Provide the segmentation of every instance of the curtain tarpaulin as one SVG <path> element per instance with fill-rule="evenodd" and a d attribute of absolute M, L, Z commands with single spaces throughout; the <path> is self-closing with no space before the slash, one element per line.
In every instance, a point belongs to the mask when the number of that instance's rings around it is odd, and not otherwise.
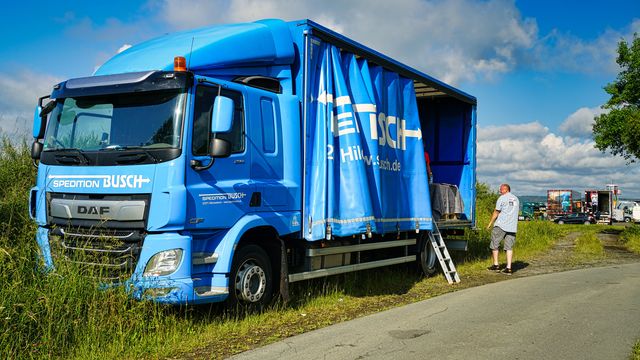
<path fill-rule="evenodd" d="M 348 236 L 370 232 L 379 234 L 419 229 L 432 230 L 432 217 L 422 139 L 413 81 L 378 66 L 370 66 L 366 60 L 341 51 L 332 45 L 324 43 L 315 48 L 315 55 L 310 64 L 310 89 L 312 97 L 307 118 L 306 196 L 304 230 L 306 239 L 311 241 L 328 238 L 328 231 L 333 236 Z"/>

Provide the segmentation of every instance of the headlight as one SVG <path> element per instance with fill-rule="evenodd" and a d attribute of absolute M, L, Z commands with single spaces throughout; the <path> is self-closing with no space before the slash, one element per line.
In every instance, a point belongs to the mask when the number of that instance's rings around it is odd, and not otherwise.
<path fill-rule="evenodd" d="M 183 253 L 183 249 L 173 249 L 160 252 L 154 255 L 148 262 L 145 268 L 143 276 L 161 276 L 168 275 L 176 271 L 181 261 Z"/>

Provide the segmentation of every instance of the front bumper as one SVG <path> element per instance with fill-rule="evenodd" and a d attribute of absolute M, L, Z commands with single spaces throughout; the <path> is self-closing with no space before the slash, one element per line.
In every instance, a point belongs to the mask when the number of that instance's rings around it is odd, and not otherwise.
<path fill-rule="evenodd" d="M 206 273 L 193 275 L 192 237 L 175 233 L 162 233 L 160 234 L 147 234 L 144 239 L 144 243 L 133 272 L 130 277 L 122 283 L 127 288 L 131 290 L 132 297 L 139 300 L 150 300 L 160 303 L 179 305 L 186 304 L 196 304 L 226 301 L 228 294 L 228 274 Z M 177 269 L 171 275 L 150 277 L 143 275 L 145 268 L 151 257 L 160 252 L 177 248 L 184 250 L 182 260 Z M 49 238 L 49 229 L 41 227 L 37 230 L 36 239 L 41 251 L 40 255 L 46 268 L 53 270 L 54 265 Z"/>

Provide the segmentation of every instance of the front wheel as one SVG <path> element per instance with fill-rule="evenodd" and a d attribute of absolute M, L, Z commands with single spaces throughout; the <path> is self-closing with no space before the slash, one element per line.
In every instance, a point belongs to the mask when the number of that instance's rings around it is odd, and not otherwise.
<path fill-rule="evenodd" d="M 247 245 L 239 249 L 235 255 L 229 280 L 229 291 L 228 304 L 231 306 L 238 306 L 242 308 L 257 310 L 261 310 L 270 303 L 273 295 L 273 279 L 271 265 L 267 254 L 262 248 L 256 245 Z"/>
<path fill-rule="evenodd" d="M 559 219 L 558 224 L 562 225 L 563 223 L 564 225 L 564 221 L 560 220 Z"/>
<path fill-rule="evenodd" d="M 436 273 L 437 271 L 437 258 L 429 238 L 429 233 L 425 231 L 426 232 L 421 232 L 421 236 L 418 240 L 419 248 L 418 261 L 419 267 L 423 274 L 428 277 Z"/>
<path fill-rule="evenodd" d="M 584 225 L 590 225 L 590 221 L 584 221 Z"/>

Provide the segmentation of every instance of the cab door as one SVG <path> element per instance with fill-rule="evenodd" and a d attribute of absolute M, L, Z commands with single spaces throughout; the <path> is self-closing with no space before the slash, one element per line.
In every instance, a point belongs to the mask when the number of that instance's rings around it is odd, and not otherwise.
<path fill-rule="evenodd" d="M 231 155 L 226 158 L 215 158 L 213 165 L 207 169 L 198 170 L 189 165 L 186 172 L 187 196 L 187 220 L 186 229 L 203 229 L 230 228 L 241 217 L 249 211 L 253 189 L 250 179 L 251 152 L 247 150 L 249 141 L 247 135 L 247 129 L 244 97 L 242 86 L 226 82 L 221 91 L 221 95 L 230 98 L 234 101 L 234 117 L 232 131 L 228 133 L 214 135 L 230 142 L 231 146 Z M 210 164 L 211 158 L 208 154 L 210 141 L 212 136 L 210 124 L 214 101 L 219 92 L 219 87 L 213 84 L 203 82 L 196 85 L 193 102 L 193 115 L 191 125 L 191 145 L 187 147 L 187 164 L 191 164 L 192 160 L 198 161 L 203 165 Z"/>
<path fill-rule="evenodd" d="M 281 118 L 279 100 L 275 94 L 267 91 L 256 89 L 252 89 L 247 95 L 253 122 L 249 126 L 249 135 L 252 140 L 249 149 L 252 159 L 252 165 L 250 171 L 250 176 L 254 184 L 256 193 L 260 199 L 259 203 L 254 203 L 256 211 L 280 211 L 293 209 L 293 198 L 284 180 L 284 167 L 283 146 Z"/>

